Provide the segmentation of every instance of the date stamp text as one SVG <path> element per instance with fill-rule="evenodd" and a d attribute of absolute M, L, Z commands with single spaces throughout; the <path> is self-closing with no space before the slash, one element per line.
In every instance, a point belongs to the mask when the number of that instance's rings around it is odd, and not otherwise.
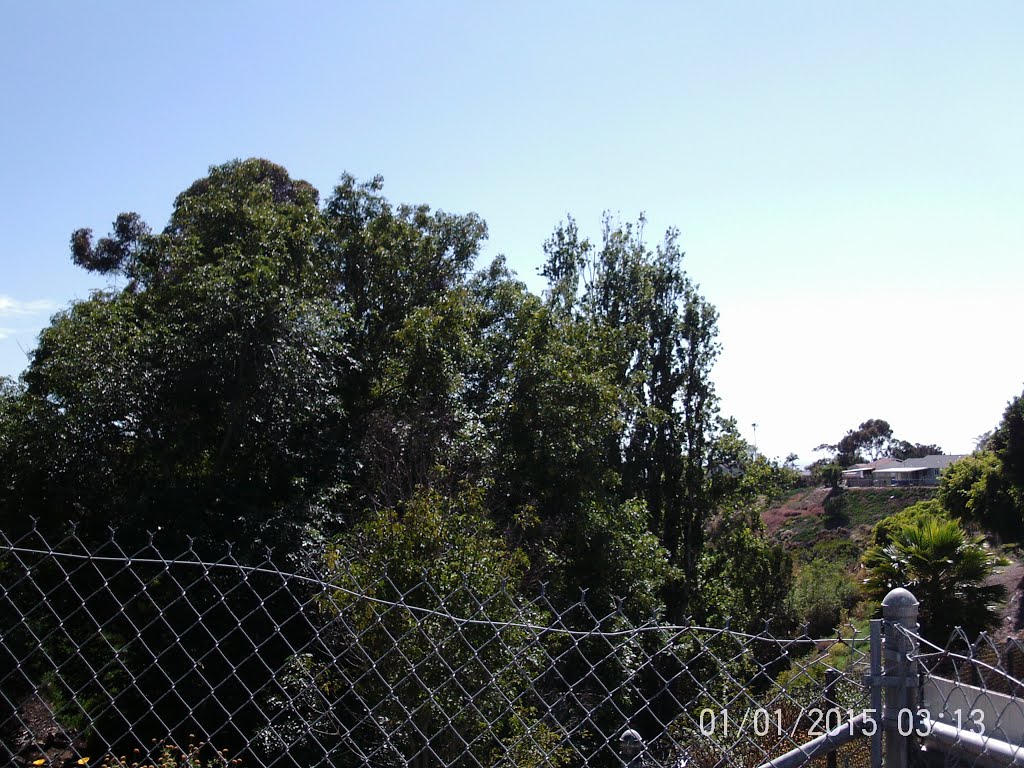
<path fill-rule="evenodd" d="M 706 737 L 727 737 L 749 732 L 758 737 L 783 736 L 794 737 L 799 730 L 814 738 L 831 733 L 837 735 L 848 729 L 851 736 L 855 731 L 866 736 L 873 736 L 879 727 L 879 720 L 873 709 L 812 708 L 803 710 L 794 722 L 784 716 L 782 709 L 751 708 L 739 713 L 731 713 L 727 710 L 706 707 L 699 712 L 699 731 Z M 895 727 L 901 736 L 929 736 L 934 722 L 944 721 L 960 730 L 969 730 L 982 736 L 985 732 L 985 713 L 982 709 L 961 710 L 939 713 L 935 718 L 928 709 L 900 709 L 895 719 Z"/>

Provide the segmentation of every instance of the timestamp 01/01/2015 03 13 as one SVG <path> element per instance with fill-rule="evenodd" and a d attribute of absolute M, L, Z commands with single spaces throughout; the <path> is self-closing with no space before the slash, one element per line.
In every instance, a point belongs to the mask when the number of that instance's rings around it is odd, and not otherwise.
<path fill-rule="evenodd" d="M 699 731 L 706 737 L 726 737 L 748 731 L 757 737 L 778 736 L 795 736 L 802 726 L 808 736 L 813 738 L 830 733 L 842 733 L 844 728 L 849 728 L 852 736 L 855 727 L 864 735 L 873 736 L 879 725 L 873 709 L 812 708 L 804 710 L 787 726 L 782 709 L 748 708 L 740 715 L 730 715 L 729 710 L 706 707 L 699 712 Z M 980 709 L 960 710 L 940 713 L 934 718 L 928 709 L 901 709 L 896 719 L 896 730 L 903 736 L 929 736 L 933 722 L 947 720 L 959 730 L 968 730 L 981 735 L 985 734 L 984 711 Z M 860 715 L 865 716 L 859 725 L 856 721 Z"/>

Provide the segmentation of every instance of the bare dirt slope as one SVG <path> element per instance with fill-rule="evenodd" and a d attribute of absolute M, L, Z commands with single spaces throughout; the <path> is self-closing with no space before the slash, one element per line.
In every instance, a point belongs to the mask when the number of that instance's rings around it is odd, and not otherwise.
<path fill-rule="evenodd" d="M 998 641 L 1002 641 L 1011 637 L 1020 638 L 1024 635 L 1024 563 L 1014 559 L 1007 566 L 1001 567 L 988 582 L 1001 584 L 1005 587 L 1008 599 L 1001 612 L 1001 621 L 993 633 L 993 637 Z"/>
<path fill-rule="evenodd" d="M 823 504 L 829 492 L 829 488 L 824 487 L 804 490 L 789 497 L 781 506 L 766 510 L 763 514 L 763 519 L 769 534 L 776 534 L 781 527 L 794 518 L 811 515 L 822 515 L 824 511 Z"/>

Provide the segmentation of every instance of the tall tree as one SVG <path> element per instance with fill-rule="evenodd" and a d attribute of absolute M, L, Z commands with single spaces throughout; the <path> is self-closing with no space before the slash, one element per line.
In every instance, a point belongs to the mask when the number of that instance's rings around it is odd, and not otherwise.
<path fill-rule="evenodd" d="M 935 455 L 943 455 L 943 450 L 938 445 L 930 444 L 910 443 L 909 441 L 893 439 L 888 448 L 888 455 L 896 459 L 902 460 L 918 458 Z"/>
<path fill-rule="evenodd" d="M 861 424 L 858 428 L 849 430 L 846 435 L 835 444 L 821 444 L 814 450 L 828 450 L 835 454 L 835 460 L 841 467 L 845 467 L 868 460 L 874 460 L 886 456 L 886 448 L 892 437 L 892 430 L 888 422 L 880 419 L 869 419 Z"/>
<path fill-rule="evenodd" d="M 96 294 L 59 315 L 44 333 L 23 381 L 0 394 L 0 458 L 15 469 L 0 489 L 0 499 L 24 518 L 42 513 L 58 523 L 74 520 L 105 530 L 109 522 L 150 530 L 174 518 L 188 534 L 257 542 L 296 536 L 308 525 L 332 532 L 349 526 L 368 510 L 399 509 L 424 486 L 449 494 L 468 481 L 486 488 L 488 514 L 531 554 L 534 576 L 562 566 L 564 582 L 620 590 L 605 573 L 633 573 L 652 606 L 659 591 L 677 621 L 699 606 L 700 565 L 707 522 L 743 474 L 733 425 L 720 418 L 710 372 L 718 353 L 716 313 L 687 274 L 674 229 L 653 249 L 644 240 L 643 224 L 605 223 L 600 244 L 591 244 L 569 219 L 546 244 L 546 296 L 533 297 L 499 260 L 474 276 L 471 271 L 487 229 L 479 218 L 389 203 L 378 178 L 363 184 L 346 175 L 322 205 L 317 190 L 263 159 L 216 166 L 177 198 L 168 226 L 155 233 L 135 213 L 119 215 L 109 236 L 95 240 L 88 229 L 72 234 L 72 258 L 85 269 L 124 277 L 123 288 Z M 636 540 L 636 560 L 624 562 L 623 531 Z"/>
<path fill-rule="evenodd" d="M 316 191 L 269 162 L 256 160 L 218 166 L 177 198 L 168 226 L 156 236 L 133 214 L 118 216 L 112 235 L 93 245 L 90 231 L 81 229 L 71 237 L 74 260 L 89 269 L 123 274 L 128 281 L 122 290 L 101 292 L 61 313 L 43 333 L 24 377 L 35 472 L 34 493 L 18 493 L 18 510 L 101 527 L 113 523 L 153 529 L 177 519 L 182 530 L 196 535 L 244 531 L 252 540 L 282 532 L 279 523 L 307 516 L 311 489 L 330 482 L 344 445 L 331 437 L 345 431 L 341 392 L 348 361 L 346 336 L 350 325 L 343 302 L 325 288 L 328 265 L 316 247 L 324 232 Z"/>
<path fill-rule="evenodd" d="M 991 438 L 991 448 L 1001 459 L 1008 480 L 1018 493 L 1020 502 L 1024 505 L 1024 393 L 1009 402 L 1005 410 L 1001 421 Z"/>
<path fill-rule="evenodd" d="M 363 184 L 345 173 L 323 208 L 326 236 L 320 245 L 337 275 L 338 290 L 352 319 L 351 354 L 354 365 L 346 387 L 346 410 L 351 414 L 348 439 L 355 447 L 355 473 L 346 480 L 353 487 L 348 502 L 356 507 L 389 507 L 411 496 L 417 486 L 434 480 L 434 466 L 454 463 L 451 448 L 467 421 L 459 399 L 465 385 L 463 375 L 474 353 L 471 335 L 475 322 L 475 298 L 466 291 L 467 280 L 487 231 L 485 224 L 476 214 L 458 215 L 431 210 L 425 205 L 392 205 L 382 193 L 383 183 L 379 176 Z"/>
<path fill-rule="evenodd" d="M 169 224 L 156 235 L 134 214 L 119 215 L 111 235 L 95 242 L 89 229 L 72 235 L 72 258 L 86 269 L 125 276 L 123 289 L 97 293 L 58 316 L 43 333 L 3 430 L 12 449 L 28 451 L 19 461 L 27 468 L 0 490 L 22 516 L 48 514 L 57 522 L 74 519 L 106 529 L 110 522 L 153 529 L 175 518 L 185 533 L 256 540 L 279 537 L 339 511 L 366 496 L 367 488 L 398 483 L 397 472 L 414 484 L 423 478 L 407 468 L 433 464 L 435 450 L 458 428 L 453 406 L 464 356 L 460 340 L 472 322 L 463 287 L 485 229 L 477 217 L 432 212 L 424 206 L 393 208 L 380 194 L 380 180 L 361 186 L 346 176 L 323 208 L 316 190 L 266 160 L 246 160 L 215 167 L 176 199 Z M 391 452 L 374 454 L 381 444 Z"/>
<path fill-rule="evenodd" d="M 938 496 L 944 508 L 962 520 L 974 522 L 1001 535 L 1016 538 L 1019 534 L 1023 520 L 1011 486 L 1008 481 L 1003 463 L 997 454 L 991 451 L 982 451 L 958 460 L 943 471 L 940 477 Z"/>
<path fill-rule="evenodd" d="M 942 454 L 942 449 L 937 445 L 914 443 L 895 438 L 891 427 L 887 421 L 879 419 L 869 419 L 854 429 L 849 430 L 836 444 L 821 444 L 814 450 L 821 451 L 828 451 L 834 454 L 832 461 L 845 468 L 855 464 L 889 457 L 902 460 Z"/>
<path fill-rule="evenodd" d="M 623 496 L 640 498 L 646 503 L 652 531 L 659 537 L 679 575 L 665 590 L 670 614 L 679 620 L 692 605 L 707 520 L 716 506 L 711 479 L 715 460 L 718 403 L 709 374 L 718 353 L 717 314 L 685 272 L 677 232 L 671 229 L 653 252 L 643 239 L 643 223 L 619 225 L 606 218 L 600 248 L 581 238 L 571 218 L 546 244 L 547 259 L 543 273 L 549 280 L 548 303 L 553 313 L 571 316 L 592 325 L 603 346 L 604 358 L 618 394 L 617 409 L 620 428 L 606 440 L 605 454 L 608 465 L 621 473 Z"/>
<path fill-rule="evenodd" d="M 355 573 L 387 599 L 441 599 L 454 614 L 480 607 L 475 595 L 508 590 L 501 619 L 531 618 L 533 608 L 516 590 L 544 579 L 552 607 L 573 605 L 587 588 L 586 611 L 608 628 L 623 629 L 666 609 L 671 620 L 741 611 L 748 627 L 782 611 L 790 561 L 754 527 L 756 499 L 776 485 L 777 472 L 755 460 L 731 421 L 721 418 L 710 373 L 718 353 L 717 314 L 687 274 L 674 229 L 653 249 L 644 240 L 642 224 L 605 223 L 600 244 L 589 243 L 570 220 L 546 243 L 548 291 L 536 297 L 499 260 L 472 274 L 487 229 L 479 218 L 389 203 L 378 178 L 363 184 L 346 175 L 322 205 L 317 190 L 263 159 L 217 165 L 176 199 L 168 226 L 154 232 L 135 214 L 122 214 L 104 239 L 82 229 L 71 236 L 72 259 L 87 270 L 123 277 L 122 288 L 97 293 L 57 316 L 45 331 L 21 382 L 0 382 L 0 500 L 6 532 L 40 514 L 54 530 L 78 522 L 80 537 L 106 536 L 109 523 L 122 527 L 121 539 L 163 526 L 199 541 L 237 540 L 242 548 L 276 544 L 294 554 L 312 538 L 324 543 L 325 563 L 348 564 L 355 570 L 335 574 L 340 587 Z M 555 678 L 584 680 L 580 709 L 618 727 L 621 709 L 606 693 L 642 676 L 630 653 L 609 661 L 607 642 L 596 636 L 558 658 Z M 510 670 L 501 690 L 491 687 L 480 712 L 505 720 L 506 730 L 545 733 L 546 726 L 532 715 L 506 719 L 502 707 L 522 690 L 519 642 L 497 647 L 481 637 L 481 648 Z M 421 721 L 441 735 L 408 734 L 410 743 L 455 754 L 460 728 L 477 728 L 461 699 L 438 703 L 423 691 Z M 467 660 L 474 657 L 447 628 L 404 643 L 419 653 L 434 653 L 442 642 Z M 665 681 L 686 685 L 660 658 L 644 685 L 667 702 Z M 380 671 L 399 681 L 407 672 L 392 663 Z M 395 642 L 386 626 L 378 638 L 383 653 Z M 292 678 L 313 669 L 296 656 Z M 367 617 L 360 605 L 346 603 L 340 610 Z M 219 655 L 226 667 L 236 664 L 226 645 Z M 336 669 L 335 655 L 317 673 Z M 596 716 L 588 701 L 605 701 Z"/>

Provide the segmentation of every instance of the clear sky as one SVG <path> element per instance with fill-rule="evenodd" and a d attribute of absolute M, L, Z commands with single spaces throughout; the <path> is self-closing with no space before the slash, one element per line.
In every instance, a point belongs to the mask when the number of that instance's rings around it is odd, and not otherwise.
<path fill-rule="evenodd" d="M 0 34 L 0 144 L 5 148 L 0 203 L 0 375 L 18 375 L 50 314 L 105 283 L 71 265 L 68 243 L 72 230 L 89 225 L 101 236 L 119 212 L 135 209 L 156 229 L 165 225 L 174 197 L 213 164 L 251 156 L 267 157 L 327 192 L 344 170 L 363 178 L 382 173 L 391 200 L 483 215 L 490 227 L 488 258 L 501 252 L 535 291 L 543 241 L 568 213 L 597 238 L 603 210 L 630 220 L 645 211 L 652 243 L 667 226 L 679 226 L 690 273 L 720 313 L 721 358 L 714 375 L 724 410 L 768 456 L 816 458 L 811 449 L 870 418 L 886 418 L 901 438 L 967 453 L 1024 385 L 1024 310 L 1024 2 L 998 2 L 561 2 L 480 3 L 460 2 L 58 2 L 6 3 Z"/>

